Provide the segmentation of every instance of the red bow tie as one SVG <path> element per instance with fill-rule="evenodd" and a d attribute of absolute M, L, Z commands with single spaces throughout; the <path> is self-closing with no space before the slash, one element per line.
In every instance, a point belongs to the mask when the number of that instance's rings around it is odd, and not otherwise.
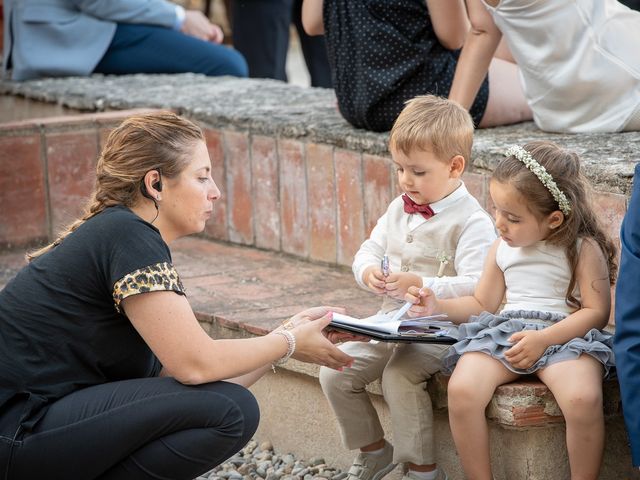
<path fill-rule="evenodd" d="M 418 204 L 414 201 L 407 195 L 403 193 L 402 198 L 404 202 L 404 212 L 410 214 L 419 213 L 426 219 L 428 219 L 435 215 L 435 214 L 431 207 L 427 204 L 422 205 Z"/>

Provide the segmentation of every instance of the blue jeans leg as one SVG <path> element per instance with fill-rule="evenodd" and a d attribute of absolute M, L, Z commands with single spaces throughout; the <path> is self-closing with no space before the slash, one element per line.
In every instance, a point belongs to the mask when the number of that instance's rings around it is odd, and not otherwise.
<path fill-rule="evenodd" d="M 248 76 L 248 68 L 245 60 L 239 52 L 229 47 L 201 40 L 174 30 L 162 27 L 146 25 L 118 24 L 110 46 L 94 70 L 95 73 L 114 74 L 159 73 L 198 73 L 210 76 L 226 75 L 244 77 Z"/>

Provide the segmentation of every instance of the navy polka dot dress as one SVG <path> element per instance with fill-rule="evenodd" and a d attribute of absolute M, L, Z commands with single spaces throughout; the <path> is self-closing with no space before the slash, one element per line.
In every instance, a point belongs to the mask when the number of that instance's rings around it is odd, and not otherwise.
<path fill-rule="evenodd" d="M 459 51 L 448 50 L 440 44 L 434 32 L 425 0 L 324 0 L 323 11 L 325 37 L 339 109 L 346 120 L 356 127 L 376 131 L 389 131 L 406 101 L 418 95 L 429 94 L 448 96 L 456 66 Z M 487 104 L 489 86 L 486 77 L 470 112 L 476 125 L 481 119 Z"/>

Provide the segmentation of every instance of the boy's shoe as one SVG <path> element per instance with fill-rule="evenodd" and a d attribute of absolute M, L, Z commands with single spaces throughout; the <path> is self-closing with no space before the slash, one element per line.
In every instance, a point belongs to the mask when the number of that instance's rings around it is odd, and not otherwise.
<path fill-rule="evenodd" d="M 374 455 L 362 452 L 357 455 L 349 471 L 346 480 L 380 480 L 397 466 L 393 462 L 393 446 L 386 441 L 382 453 L 378 455 Z"/>
<path fill-rule="evenodd" d="M 448 478 L 446 474 L 442 469 L 438 468 L 437 471 L 436 480 L 448 480 Z M 410 470 L 406 472 L 402 479 L 403 480 L 418 480 L 418 477 L 413 475 Z"/>

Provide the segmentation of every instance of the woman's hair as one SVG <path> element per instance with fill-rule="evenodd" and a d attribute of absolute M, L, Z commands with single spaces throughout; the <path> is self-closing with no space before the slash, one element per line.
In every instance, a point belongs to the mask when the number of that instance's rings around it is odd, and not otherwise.
<path fill-rule="evenodd" d="M 576 282 L 575 273 L 578 261 L 577 238 L 590 238 L 597 243 L 607 260 L 610 284 L 614 283 L 617 272 L 616 247 L 602 226 L 593 209 L 590 184 L 581 171 L 579 156 L 575 153 L 561 148 L 552 142 L 537 141 L 526 144 L 524 148 L 551 176 L 559 189 L 565 195 L 570 207 L 570 212 L 564 215 L 564 222 L 557 228 L 552 230 L 546 241 L 565 249 L 571 270 L 571 277 L 566 294 L 567 305 L 580 308 L 580 303 L 573 294 Z M 550 191 L 524 163 L 513 155 L 501 161 L 493 173 L 492 180 L 511 185 L 526 199 L 528 209 L 540 219 L 561 208 Z"/>
<path fill-rule="evenodd" d="M 54 242 L 40 249 L 26 254 L 29 261 L 43 254 L 62 242 L 64 238 L 89 219 L 110 206 L 120 205 L 132 207 L 146 190 L 144 186 L 144 176 L 151 170 L 158 170 L 164 178 L 176 178 L 190 162 L 193 149 L 198 141 L 203 141 L 204 137 L 200 128 L 191 122 L 171 112 L 162 111 L 133 116 L 128 118 L 110 133 L 97 162 L 95 186 L 91 196 L 85 207 L 84 214 L 62 231 Z"/>
<path fill-rule="evenodd" d="M 464 159 L 466 165 L 470 163 L 474 131 L 474 125 L 470 115 L 464 108 L 454 101 L 445 98 L 432 95 L 423 95 L 414 98 L 406 102 L 405 106 L 395 122 L 390 133 L 389 148 L 398 150 L 407 155 L 414 150 L 431 150 L 439 158 L 448 160 L 457 155 L 461 155 Z"/>

